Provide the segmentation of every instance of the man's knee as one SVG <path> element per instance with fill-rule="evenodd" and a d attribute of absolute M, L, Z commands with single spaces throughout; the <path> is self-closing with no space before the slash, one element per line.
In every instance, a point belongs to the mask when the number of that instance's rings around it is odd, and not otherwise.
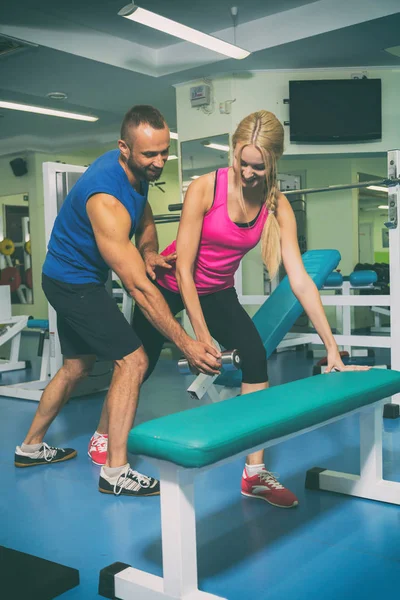
<path fill-rule="evenodd" d="M 140 381 L 142 382 L 148 369 L 149 363 L 148 358 L 142 346 L 139 349 L 130 354 L 125 356 L 121 359 L 115 361 L 116 366 L 122 371 L 128 372 L 135 377 L 139 377 Z"/>
<path fill-rule="evenodd" d="M 83 379 L 89 375 L 93 367 L 95 360 L 95 358 L 91 359 L 87 359 L 82 360 L 78 359 L 67 359 L 62 367 L 62 371 L 64 375 L 67 379 L 77 381 Z"/>

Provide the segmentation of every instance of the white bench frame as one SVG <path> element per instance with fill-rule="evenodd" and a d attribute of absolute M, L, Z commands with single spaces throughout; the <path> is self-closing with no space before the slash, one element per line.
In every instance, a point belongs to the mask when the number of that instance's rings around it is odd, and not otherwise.
<path fill-rule="evenodd" d="M 11 341 L 11 346 L 9 359 L 0 359 L 0 373 L 5 372 L 18 370 L 26 368 L 26 362 L 19 360 L 21 337 L 22 330 L 27 326 L 28 316 L 15 316 L 8 319 L 0 319 L 1 324 L 9 328 L 0 336 L 0 347 L 7 343 L 9 341 Z"/>
<path fill-rule="evenodd" d="M 161 515 L 163 570 L 163 578 L 131 567 L 122 570 L 114 576 L 115 597 L 121 600 L 217 600 L 227 600 L 218 596 L 198 590 L 196 532 L 196 523 L 194 501 L 194 478 L 198 474 L 264 448 L 269 447 L 296 436 L 319 428 L 358 413 L 360 420 L 360 475 L 325 470 L 319 474 L 319 489 L 384 502 L 400 505 L 400 483 L 382 479 L 382 406 L 386 401 L 382 399 L 370 405 L 344 414 L 316 425 L 273 440 L 253 448 L 248 448 L 242 452 L 212 465 L 197 469 L 187 469 L 166 461 L 151 459 L 159 467 L 161 486 Z"/>

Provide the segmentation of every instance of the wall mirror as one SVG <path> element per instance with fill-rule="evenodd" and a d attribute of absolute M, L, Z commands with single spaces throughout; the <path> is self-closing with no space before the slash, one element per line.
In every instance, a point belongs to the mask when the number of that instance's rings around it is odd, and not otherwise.
<path fill-rule="evenodd" d="M 12 304 L 33 304 L 32 280 L 32 263 L 30 233 L 29 204 L 29 194 L 16 194 L 0 197 L 0 285 L 6 285 L 10 286 Z"/>
<path fill-rule="evenodd" d="M 182 186 L 183 194 L 185 193 L 189 184 L 195 179 L 204 174 L 217 169 L 229 166 L 230 162 L 230 151 L 229 134 L 220 134 L 222 135 L 210 136 L 205 138 L 187 141 L 181 143 L 181 158 L 182 180 Z"/>

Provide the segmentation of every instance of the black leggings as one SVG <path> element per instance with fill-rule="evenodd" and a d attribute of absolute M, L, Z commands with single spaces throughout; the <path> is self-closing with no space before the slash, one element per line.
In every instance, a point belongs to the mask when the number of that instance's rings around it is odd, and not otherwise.
<path fill-rule="evenodd" d="M 259 334 L 252 320 L 240 304 L 234 287 L 222 291 L 199 296 L 201 306 L 207 326 L 211 335 L 226 350 L 238 350 L 242 363 L 242 382 L 252 384 L 263 383 L 268 381 L 266 352 Z M 133 322 L 132 326 L 142 343 L 149 360 L 149 367 L 146 375 L 147 379 L 157 364 L 163 345 L 166 339 L 146 318 L 137 304 L 134 310 Z M 184 304 L 180 294 L 172 292 L 156 284 L 162 294 L 174 316 L 184 308 Z"/>

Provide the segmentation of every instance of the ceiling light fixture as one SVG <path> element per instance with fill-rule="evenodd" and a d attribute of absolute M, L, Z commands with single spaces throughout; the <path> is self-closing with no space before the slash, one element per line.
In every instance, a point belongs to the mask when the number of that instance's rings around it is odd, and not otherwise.
<path fill-rule="evenodd" d="M 388 205 L 380 205 L 379 204 L 378 209 L 386 209 L 386 210 L 388 209 Z"/>
<path fill-rule="evenodd" d="M 367 189 L 373 190 L 376 191 L 383 192 L 387 193 L 388 191 L 389 190 L 385 187 L 381 186 L 376 186 L 372 185 L 367 187 Z"/>
<path fill-rule="evenodd" d="M 250 52 L 210 35 L 204 33 L 192 28 L 147 10 L 139 7 L 133 3 L 131 3 L 122 8 L 118 13 L 118 15 L 160 31 L 206 48 L 235 59 L 243 59 L 250 55 Z"/>
<path fill-rule="evenodd" d="M 190 179 L 194 180 L 199 178 L 201 176 L 197 175 L 193 175 L 195 176 L 191 176 Z"/>
<path fill-rule="evenodd" d="M 15 110 L 58 117 L 84 121 L 94 122 L 98 120 L 98 117 L 63 111 L 50 109 L 42 107 L 11 102 L 1 101 L 0 99 L 0 108 Z"/>
<path fill-rule="evenodd" d="M 214 143 L 203 143 L 204 147 L 213 149 L 221 151 L 229 152 L 230 148 L 229 145 L 226 145 Z"/>
<path fill-rule="evenodd" d="M 171 155 L 169 155 L 167 160 L 169 161 L 172 160 L 177 160 L 178 158 L 178 156 L 173 154 Z"/>
<path fill-rule="evenodd" d="M 171 132 L 170 130 L 170 139 L 174 139 L 177 140 L 178 138 L 178 133 L 174 132 Z"/>

